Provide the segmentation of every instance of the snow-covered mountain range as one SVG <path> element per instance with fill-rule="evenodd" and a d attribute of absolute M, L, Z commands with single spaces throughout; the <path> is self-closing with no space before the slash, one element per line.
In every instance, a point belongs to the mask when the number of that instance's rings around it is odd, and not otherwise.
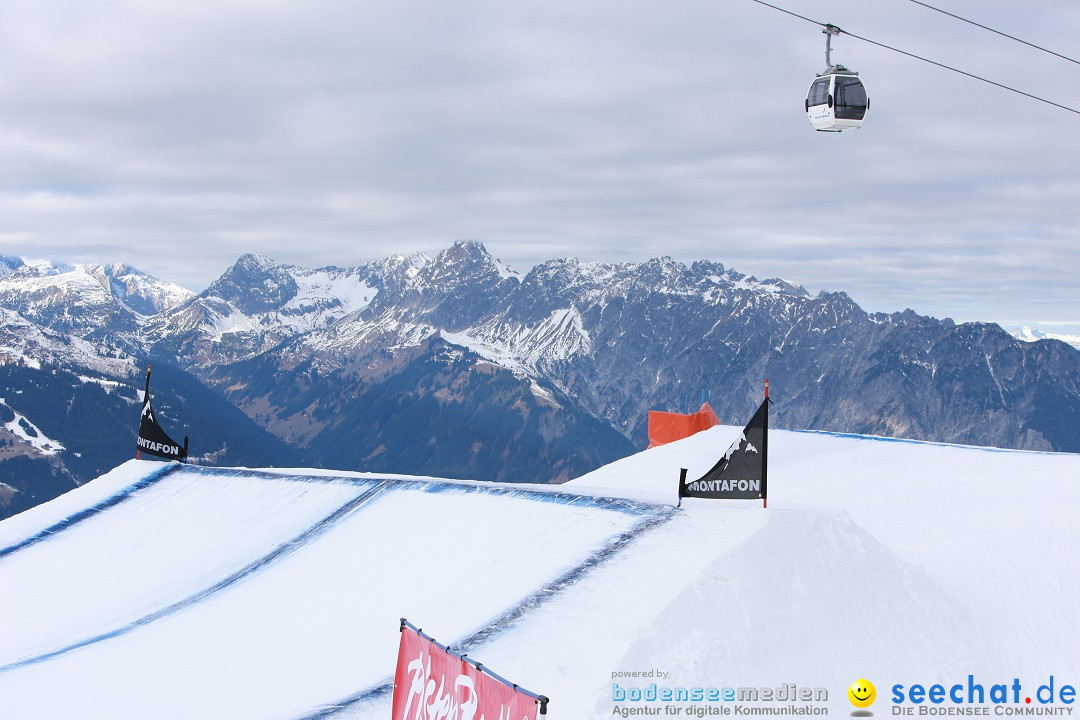
<path fill-rule="evenodd" d="M 1040 340 L 1049 339 L 1060 340 L 1080 349 L 1080 335 L 1065 333 L 1047 332 L 1040 329 L 1025 325 L 1012 331 L 1012 335 L 1018 339 L 1027 342 L 1034 342 Z"/>
<path fill-rule="evenodd" d="M 1080 451 L 1080 351 L 1054 339 L 1022 342 L 994 324 L 952 322 L 905 312 L 868 314 L 842 292 L 812 295 L 792 281 L 752 278 L 712 261 L 685 265 L 668 258 L 625 264 L 585 263 L 570 258 L 548 261 L 522 275 L 491 256 L 480 242 L 458 242 L 437 255 L 396 255 L 353 267 L 302 268 L 247 254 L 198 295 L 125 266 L 58 266 L 4 258 L 0 265 L 0 355 L 5 362 L 43 369 L 57 365 L 136 387 L 143 357 L 188 372 L 310 463 L 334 468 L 427 473 L 484 479 L 543 481 L 567 479 L 644 446 L 648 409 L 674 410 L 706 389 L 722 422 L 742 423 L 759 400 L 763 378 L 771 380 L 778 427 L 831 430 L 1027 449 Z M 74 453 L 63 428 L 40 422 L 25 404 L 15 409 Z M 207 430 L 191 428 L 195 454 Z"/>

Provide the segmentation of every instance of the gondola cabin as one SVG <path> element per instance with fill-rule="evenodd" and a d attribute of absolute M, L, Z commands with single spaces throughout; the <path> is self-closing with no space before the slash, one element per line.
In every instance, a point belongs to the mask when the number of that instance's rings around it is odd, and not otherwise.
<path fill-rule="evenodd" d="M 860 128 L 869 107 L 869 99 L 865 87 L 856 73 L 838 65 L 817 76 L 810 87 L 805 103 L 806 112 L 813 127 L 819 131 L 836 132 Z"/>

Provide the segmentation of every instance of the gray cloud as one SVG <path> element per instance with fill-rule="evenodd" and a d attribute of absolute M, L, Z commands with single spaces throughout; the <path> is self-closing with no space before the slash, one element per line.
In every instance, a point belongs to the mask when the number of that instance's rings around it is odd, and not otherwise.
<path fill-rule="evenodd" d="M 806 87 L 824 64 L 824 36 L 812 25 L 745 0 L 667 4 L 642 0 L 483 2 L 151 2 L 12 0 L 0 21 L 0 252 L 75 261 L 126 261 L 197 290 L 203 288 L 242 252 L 253 250 L 300 265 L 351 264 L 397 251 L 438 250 L 457 238 L 482 239 L 493 253 L 522 270 L 554 256 L 629 262 L 665 253 L 687 261 L 706 257 L 758 276 L 780 275 L 813 289 L 844 289 L 870 310 L 914 309 L 932 315 L 1003 322 L 1079 323 L 1080 208 L 1080 117 L 842 36 L 834 41 L 834 58 L 863 73 L 873 105 L 864 129 L 839 135 L 813 133 L 801 109 Z M 787 0 L 791 10 L 1075 107 L 1080 105 L 1080 68 L 903 1 Z M 1080 10 L 1065 0 L 994 6 L 972 0 L 950 0 L 948 9 L 1068 54 L 1079 55 Z"/>

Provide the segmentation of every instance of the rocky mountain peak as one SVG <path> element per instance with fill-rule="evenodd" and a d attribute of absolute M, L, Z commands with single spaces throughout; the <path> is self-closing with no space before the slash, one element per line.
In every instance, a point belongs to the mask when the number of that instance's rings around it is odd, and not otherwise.
<path fill-rule="evenodd" d="M 486 263 L 495 261 L 490 253 L 481 241 L 471 240 L 460 240 L 454 242 L 450 248 L 439 253 L 438 260 L 445 258 L 452 262 L 473 261 Z"/>
<path fill-rule="evenodd" d="M 12 256 L 0 255 L 0 278 L 6 277 L 25 265 L 22 259 L 17 257 Z"/>
<path fill-rule="evenodd" d="M 217 280 L 202 293 L 201 297 L 218 297 L 234 305 L 247 315 L 274 310 L 281 307 L 295 296 L 298 291 L 297 283 L 287 267 L 276 263 L 263 255 L 249 253 L 242 256 Z"/>
<path fill-rule="evenodd" d="M 491 255 L 483 243 L 476 241 L 457 241 L 449 248 L 439 253 L 431 263 L 423 268 L 423 278 L 433 285 L 452 284 L 468 284 L 493 282 L 497 283 L 506 276 L 502 264 Z"/>

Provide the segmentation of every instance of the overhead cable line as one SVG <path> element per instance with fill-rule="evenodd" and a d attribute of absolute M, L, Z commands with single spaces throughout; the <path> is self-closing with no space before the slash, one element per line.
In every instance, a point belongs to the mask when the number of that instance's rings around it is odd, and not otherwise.
<path fill-rule="evenodd" d="M 1080 64 L 1080 61 L 1053 51 L 1011 35 L 955 14 L 933 6 L 919 0 L 910 0 L 911 2 L 986 30 L 1063 59 L 1073 63 Z"/>
<path fill-rule="evenodd" d="M 1027 97 L 1071 112 L 1080 115 L 1080 110 L 1075 109 L 1026 92 L 953 67 L 944 64 L 879 42 L 845 31 L 840 32 L 860 40 L 934 65 L 966 76 Z"/>
<path fill-rule="evenodd" d="M 960 74 L 1064 110 L 1080 115 L 1080 110 L 1069 107 L 980 76 L 876 41 L 841 29 L 829 23 L 823 23 L 790 11 L 762 0 L 752 0 L 752 1 L 825 28 L 831 27 L 841 33 L 863 41 Z"/>
<path fill-rule="evenodd" d="M 772 4 L 765 2 L 762 0 L 752 0 L 760 4 L 772 8 L 779 11 L 807 21 L 814 24 L 824 27 L 828 26 L 830 24 L 820 22 L 806 17 Z"/>

